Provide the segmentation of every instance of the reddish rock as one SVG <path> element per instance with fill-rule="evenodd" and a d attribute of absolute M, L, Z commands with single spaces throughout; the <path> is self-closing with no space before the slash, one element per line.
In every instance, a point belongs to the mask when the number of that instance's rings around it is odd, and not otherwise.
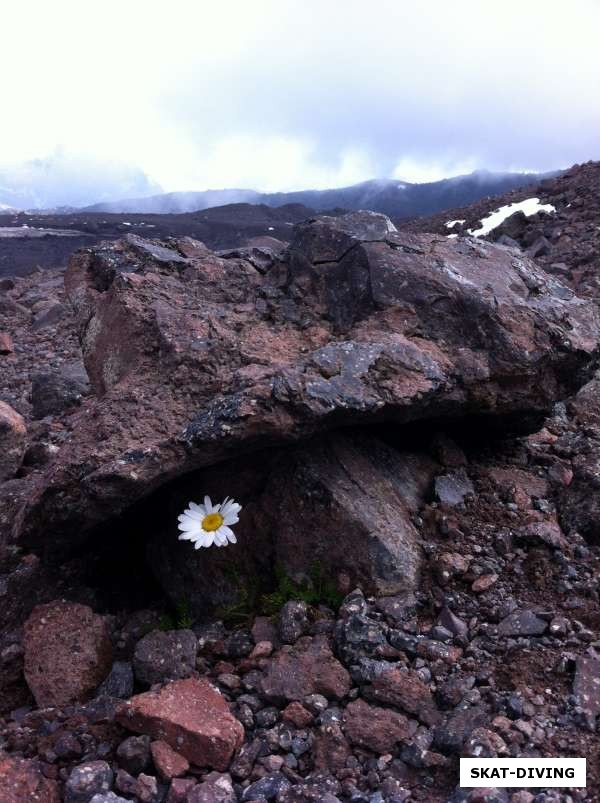
<path fill-rule="evenodd" d="M 158 691 L 139 694 L 121 706 L 117 712 L 117 720 L 129 730 L 148 735 L 158 740 L 164 740 L 175 750 L 191 762 L 200 766 L 207 766 L 223 771 L 228 767 L 234 752 L 243 742 L 244 730 L 240 722 L 231 714 L 228 704 L 210 683 L 203 679 L 191 678 L 172 682 Z"/>
<path fill-rule="evenodd" d="M 374 679 L 370 692 L 374 700 L 398 707 L 406 712 L 417 716 L 421 721 L 430 726 L 436 723 L 440 717 L 431 693 L 428 687 L 420 678 L 414 670 L 395 669 L 381 674 Z"/>
<path fill-rule="evenodd" d="M 0 355 L 6 355 L 10 354 L 14 352 L 14 346 L 12 338 L 9 333 L 5 332 L 0 332 Z"/>
<path fill-rule="evenodd" d="M 105 620 L 85 605 L 58 600 L 47 604 L 36 606 L 25 624 L 24 647 L 24 672 L 27 683 L 39 706 L 60 706 L 87 700 L 109 673 L 112 665 L 112 648 Z"/>
<path fill-rule="evenodd" d="M 401 714 L 388 709 L 370 705 L 360 698 L 348 705 L 344 713 L 344 719 L 343 730 L 348 740 L 354 745 L 367 748 L 377 753 L 384 753 L 393 752 L 399 744 L 406 743 L 410 737 L 410 730 L 407 718 Z"/>
<path fill-rule="evenodd" d="M 488 590 L 495 585 L 498 580 L 498 574 L 486 574 L 481 576 L 474 580 L 471 587 L 474 592 L 478 593 L 482 593 Z"/>
<path fill-rule="evenodd" d="M 21 464 L 25 451 L 27 430 L 23 417 L 6 403 L 0 401 L 0 482 L 12 478 Z"/>
<path fill-rule="evenodd" d="M 299 702 L 292 702 L 286 706 L 282 713 L 282 719 L 287 722 L 289 722 L 299 728 L 304 728 L 311 724 L 314 718 L 311 712 L 306 709 Z"/>
<path fill-rule="evenodd" d="M 321 694 L 330 699 L 341 699 L 347 694 L 351 687 L 350 675 L 344 667 L 334 656 L 325 636 L 318 636 L 313 638 L 307 637 L 302 638 L 293 646 L 285 646 L 274 655 L 263 677 L 261 684 L 261 691 L 266 698 L 277 703 L 298 701 L 311 694 Z"/>
<path fill-rule="evenodd" d="M 335 776 L 347 766 L 346 762 L 352 753 L 351 749 L 339 725 L 333 724 L 321 727 L 315 736 L 313 747 L 313 755 L 314 767 L 316 771 L 325 771 Z"/>
<path fill-rule="evenodd" d="M 36 762 L 31 760 L 0 754 L 0 803 L 60 803 L 60 797 L 58 783 L 43 776 Z"/>
<path fill-rule="evenodd" d="M 160 740 L 152 742 L 151 747 L 152 760 L 159 775 L 164 781 L 168 781 L 174 778 L 185 775 L 189 768 L 189 763 L 187 759 L 179 753 L 174 750 L 167 742 Z"/>

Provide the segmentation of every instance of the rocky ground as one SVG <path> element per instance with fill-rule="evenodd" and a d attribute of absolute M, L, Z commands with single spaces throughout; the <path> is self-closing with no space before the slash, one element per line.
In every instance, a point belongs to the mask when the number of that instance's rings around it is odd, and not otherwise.
<path fill-rule="evenodd" d="M 66 273 L 48 271 L 2 282 L 0 293 L 0 532 L 2 536 L 0 675 L 0 801 L 192 803 L 223 801 L 398 803 L 548 803 L 600 799 L 600 666 L 598 396 L 599 315 L 595 305 L 521 251 L 464 238 L 396 231 L 384 216 L 358 213 L 298 225 L 286 252 L 273 242 L 219 255 L 186 238 L 159 243 L 134 237 L 81 251 Z M 588 760 L 588 790 L 458 789 L 459 756 L 585 756 Z M 206 493 L 235 496 L 244 505 L 233 546 L 196 552 L 177 540 L 176 515 Z"/>
<path fill-rule="evenodd" d="M 106 240 L 115 240 L 132 232 L 147 237 L 195 237 L 215 249 L 235 248 L 253 238 L 272 237 L 287 241 L 291 235 L 294 224 L 309 217 L 313 211 L 300 204 L 288 204 L 277 208 L 241 203 L 217 207 L 198 212 L 185 214 L 119 214 L 80 212 L 65 214 L 14 212 L 9 214 L 0 210 L 0 278 L 4 276 L 27 275 L 37 269 L 65 268 L 72 253 L 80 247 L 90 247 Z"/>

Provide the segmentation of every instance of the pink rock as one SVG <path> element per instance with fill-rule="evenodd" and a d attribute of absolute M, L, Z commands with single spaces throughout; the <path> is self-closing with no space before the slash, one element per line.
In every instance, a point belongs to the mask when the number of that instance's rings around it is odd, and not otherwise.
<path fill-rule="evenodd" d="M 166 803 L 187 803 L 188 795 L 196 785 L 196 781 L 193 779 L 189 779 L 174 779 L 171 783 L 167 797 Z"/>
<path fill-rule="evenodd" d="M 0 332 L 0 354 L 5 355 L 10 354 L 14 352 L 14 345 L 11 337 L 9 333 L 5 332 Z"/>
<path fill-rule="evenodd" d="M 112 665 L 112 648 L 105 620 L 86 605 L 58 600 L 47 604 L 36 606 L 25 624 L 24 647 L 24 672 L 27 683 L 39 706 L 61 706 L 89 699 L 95 690 L 108 674 Z"/>
<path fill-rule="evenodd" d="M 6 403 L 0 401 L 0 482 L 12 478 L 20 466 L 26 447 L 26 426 L 23 417 Z"/>
<path fill-rule="evenodd" d="M 45 778 L 42 774 L 37 764 L 31 760 L 9 756 L 0 756 L 0 800 L 4 803 L 60 803 L 60 795 L 56 781 Z"/>
<path fill-rule="evenodd" d="M 170 780 L 176 777 L 185 775 L 189 768 L 189 763 L 187 759 L 179 753 L 174 750 L 168 743 L 162 740 L 158 740 L 151 743 L 151 751 L 153 762 L 158 773 L 161 778 L 166 781 Z"/>
<path fill-rule="evenodd" d="M 496 583 L 498 579 L 498 575 L 494 574 L 487 574 L 479 577 L 473 582 L 471 587 L 473 591 L 477 593 L 481 593 L 486 591 L 490 588 Z"/>
<path fill-rule="evenodd" d="M 240 722 L 231 714 L 228 704 L 215 688 L 205 679 L 190 678 L 173 682 L 159 690 L 136 695 L 118 709 L 116 718 L 125 728 L 165 741 L 175 750 L 191 762 L 200 766 L 208 766 L 224 772 L 228 767 L 234 752 L 243 742 L 244 730 Z"/>

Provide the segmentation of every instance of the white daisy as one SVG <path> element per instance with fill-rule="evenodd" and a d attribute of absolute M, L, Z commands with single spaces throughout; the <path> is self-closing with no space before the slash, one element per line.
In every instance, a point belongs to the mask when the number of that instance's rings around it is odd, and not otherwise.
<path fill-rule="evenodd" d="M 204 504 L 197 504 L 190 501 L 187 509 L 178 518 L 179 523 L 178 528 L 181 532 L 178 539 L 191 541 L 196 549 L 203 547 L 210 547 L 213 543 L 217 546 L 224 546 L 230 543 L 236 543 L 236 538 L 230 526 L 240 521 L 238 515 L 242 508 L 240 504 L 226 497 L 222 503 L 213 505 L 209 496 L 204 496 Z"/>

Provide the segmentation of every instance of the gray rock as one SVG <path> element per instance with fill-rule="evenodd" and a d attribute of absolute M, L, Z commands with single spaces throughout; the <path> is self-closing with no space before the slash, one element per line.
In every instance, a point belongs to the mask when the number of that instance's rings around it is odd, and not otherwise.
<path fill-rule="evenodd" d="M 77 766 L 72 770 L 65 785 L 65 803 L 88 803 L 95 795 L 109 792 L 113 783 L 114 775 L 108 763 L 104 761 L 90 761 Z"/>
<path fill-rule="evenodd" d="M 127 699 L 132 696 L 134 689 L 134 679 L 132 666 L 130 662 L 122 661 L 115 661 L 108 676 L 98 688 L 96 695 L 97 697 L 106 696 L 122 699 Z"/>
<path fill-rule="evenodd" d="M 150 737 L 145 735 L 127 737 L 118 747 L 116 753 L 119 765 L 132 775 L 137 775 L 147 769 L 150 765 Z"/>
<path fill-rule="evenodd" d="M 308 613 L 308 606 L 305 602 L 298 600 L 289 600 L 282 608 L 279 614 L 279 635 L 282 643 L 293 644 L 303 635 L 307 632 L 309 626 Z"/>
<path fill-rule="evenodd" d="M 60 414 L 71 408 L 80 404 L 82 400 L 89 392 L 89 382 L 85 368 L 82 362 L 77 362 L 64 366 L 58 371 L 41 371 L 34 374 L 32 378 L 31 400 L 34 418 L 40 419 L 46 416 Z"/>
<path fill-rule="evenodd" d="M 136 646 L 133 659 L 133 668 L 136 679 L 141 683 L 149 686 L 169 680 L 183 679 L 189 677 L 195 669 L 197 646 L 197 639 L 192 630 L 178 630 L 165 632 L 156 630 L 143 637 Z"/>
<path fill-rule="evenodd" d="M 501 636 L 529 636 L 540 635 L 544 633 L 548 627 L 548 622 L 538 617 L 532 610 L 527 609 L 516 611 L 510 614 L 501 621 L 498 627 L 498 634 Z"/>
<path fill-rule="evenodd" d="M 251 801 L 258 798 L 264 798 L 269 801 L 274 799 L 282 792 L 290 788 L 291 785 L 286 776 L 279 772 L 266 776 L 251 784 L 244 791 L 242 798 L 243 801 Z"/>
<path fill-rule="evenodd" d="M 464 743 L 475 729 L 488 724 L 489 716 L 487 710 L 480 705 L 459 710 L 450 716 L 448 720 L 435 729 L 433 744 L 436 749 L 443 753 L 460 753 Z"/>
<path fill-rule="evenodd" d="M 188 794 L 186 799 L 186 803 L 235 803 L 238 799 L 233 787 L 231 776 L 228 774 L 223 774 L 216 772 L 211 772 L 206 777 L 203 782 L 194 787 Z"/>
<path fill-rule="evenodd" d="M 577 699 L 579 705 L 583 708 L 585 712 L 593 716 L 600 716 L 600 659 L 591 657 L 578 656 L 576 663 L 576 668 L 573 686 L 573 693 Z"/>
<path fill-rule="evenodd" d="M 444 607 L 440 613 L 437 622 L 438 625 L 449 631 L 456 636 L 466 636 L 468 633 L 468 624 L 457 616 L 448 608 Z"/>
<path fill-rule="evenodd" d="M 96 794 L 91 798 L 90 803 L 131 803 L 130 798 L 124 798 L 115 794 L 114 792 L 109 792 L 105 794 L 101 793 Z"/>
<path fill-rule="evenodd" d="M 466 496 L 473 495 L 475 491 L 473 484 L 464 471 L 458 471 L 452 474 L 442 475 L 436 477 L 434 487 L 436 499 L 439 503 L 450 507 L 454 507 L 463 504 Z"/>

